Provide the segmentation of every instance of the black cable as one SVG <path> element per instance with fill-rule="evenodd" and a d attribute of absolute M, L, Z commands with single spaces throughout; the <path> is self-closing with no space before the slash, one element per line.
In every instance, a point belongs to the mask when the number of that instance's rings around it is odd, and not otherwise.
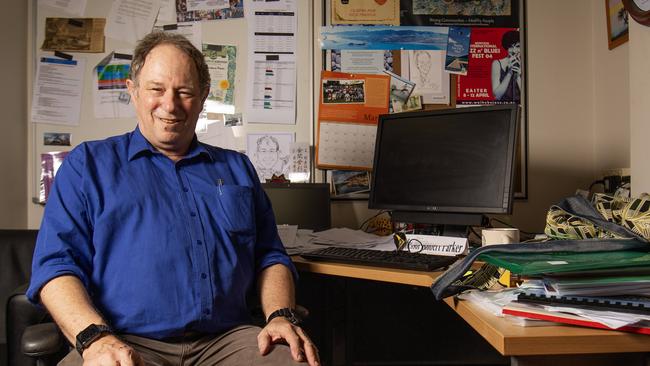
<path fill-rule="evenodd" d="M 591 192 L 593 187 L 598 184 L 604 185 L 603 186 L 604 189 L 605 187 L 605 181 L 604 179 L 602 180 L 597 180 L 591 183 L 588 190 Z"/>

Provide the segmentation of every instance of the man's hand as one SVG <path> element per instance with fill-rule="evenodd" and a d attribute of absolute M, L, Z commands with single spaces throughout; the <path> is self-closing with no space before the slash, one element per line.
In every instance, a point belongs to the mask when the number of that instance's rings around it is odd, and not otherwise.
<path fill-rule="evenodd" d="M 319 366 L 320 364 L 317 348 L 303 330 L 298 326 L 292 324 L 286 319 L 282 317 L 276 317 L 264 327 L 258 336 L 258 344 L 261 355 L 265 355 L 269 353 L 273 344 L 280 343 L 285 343 L 289 345 L 293 359 L 299 362 L 307 362 L 311 366 Z"/>
<path fill-rule="evenodd" d="M 83 353 L 84 366 L 111 366 L 115 365 L 124 366 L 144 366 L 144 363 L 140 355 L 131 347 L 113 335 L 106 335 L 92 343 Z"/>

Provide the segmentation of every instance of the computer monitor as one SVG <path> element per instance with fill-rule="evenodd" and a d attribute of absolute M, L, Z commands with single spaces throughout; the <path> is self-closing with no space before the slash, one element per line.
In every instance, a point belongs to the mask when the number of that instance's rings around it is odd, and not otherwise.
<path fill-rule="evenodd" d="M 369 203 L 369 208 L 391 210 L 395 221 L 414 223 L 424 223 L 465 226 L 482 225 L 485 214 L 511 214 L 512 206 L 515 154 L 518 124 L 518 107 L 514 105 L 498 105 L 392 114 L 379 116 Z"/>
<path fill-rule="evenodd" d="M 329 185 L 325 183 L 263 183 L 262 185 L 271 202 L 275 216 L 277 224 L 297 225 L 302 229 L 311 229 L 315 231 L 321 231 L 331 228 L 330 205 L 330 192 Z"/>

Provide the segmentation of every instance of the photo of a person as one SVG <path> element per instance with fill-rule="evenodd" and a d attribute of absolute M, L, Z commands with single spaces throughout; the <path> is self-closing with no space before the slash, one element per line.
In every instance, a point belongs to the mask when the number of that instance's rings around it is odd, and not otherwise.
<path fill-rule="evenodd" d="M 432 89 L 430 88 L 437 89 L 439 86 L 434 78 L 434 74 L 431 72 L 433 64 L 432 56 L 429 51 L 423 50 L 418 50 L 414 52 L 416 70 L 414 70 L 418 75 L 412 78 L 420 81 L 416 83 L 419 88 Z"/>
<path fill-rule="evenodd" d="M 264 134 L 260 135 L 249 134 L 249 140 L 248 145 L 249 155 L 258 173 L 259 178 L 262 183 L 267 179 L 271 179 L 273 175 L 278 176 L 284 173 L 288 178 L 288 173 L 290 166 L 290 161 L 289 146 L 292 142 L 291 134 L 283 135 Z"/>
<path fill-rule="evenodd" d="M 508 52 L 507 56 L 492 62 L 491 74 L 492 88 L 495 100 L 511 101 L 515 102 L 520 100 L 521 81 L 521 52 L 519 31 L 512 30 L 503 34 L 501 43 L 503 48 Z"/>

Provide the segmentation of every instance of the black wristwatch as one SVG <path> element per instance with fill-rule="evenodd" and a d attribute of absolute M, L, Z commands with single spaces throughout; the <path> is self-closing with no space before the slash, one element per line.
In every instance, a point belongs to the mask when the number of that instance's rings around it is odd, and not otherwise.
<path fill-rule="evenodd" d="M 105 334 L 113 334 L 112 330 L 109 326 L 105 325 L 91 324 L 83 330 L 77 334 L 75 347 L 79 354 L 82 355 L 84 350 L 88 348 L 91 344 Z"/>
<path fill-rule="evenodd" d="M 290 308 L 282 308 L 277 310 L 270 314 L 267 320 L 267 324 L 273 319 L 277 317 L 282 317 L 286 318 L 289 322 L 295 325 L 298 325 L 301 321 L 300 317 L 299 316 L 296 311 Z"/>

